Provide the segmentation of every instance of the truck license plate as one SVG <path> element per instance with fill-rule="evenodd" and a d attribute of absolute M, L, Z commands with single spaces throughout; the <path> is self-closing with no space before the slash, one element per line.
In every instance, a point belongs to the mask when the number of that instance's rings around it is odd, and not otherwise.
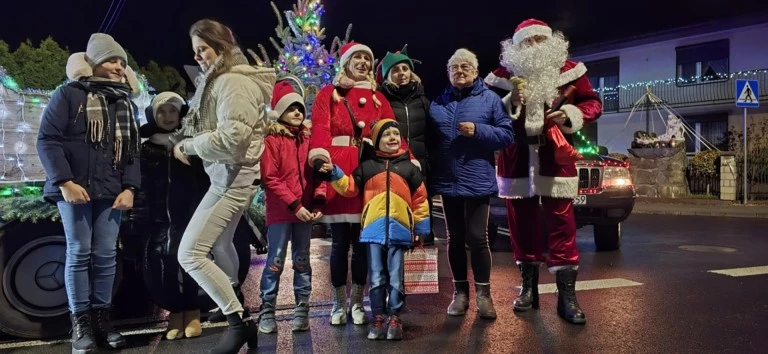
<path fill-rule="evenodd" d="M 573 200 L 573 204 L 576 205 L 582 205 L 586 204 L 587 198 L 587 196 L 585 195 L 577 195 Z"/>

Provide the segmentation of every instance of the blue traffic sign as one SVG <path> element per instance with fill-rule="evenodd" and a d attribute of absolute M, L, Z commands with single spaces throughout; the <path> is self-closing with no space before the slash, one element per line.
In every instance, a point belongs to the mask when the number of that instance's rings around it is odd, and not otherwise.
<path fill-rule="evenodd" d="M 736 106 L 744 108 L 754 108 L 759 107 L 759 88 L 757 80 L 749 80 L 738 79 L 736 82 Z"/>

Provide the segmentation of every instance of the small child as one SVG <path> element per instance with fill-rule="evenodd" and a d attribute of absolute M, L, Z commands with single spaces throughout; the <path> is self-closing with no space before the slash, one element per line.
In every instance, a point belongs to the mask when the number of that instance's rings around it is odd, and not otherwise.
<path fill-rule="evenodd" d="M 361 217 L 362 229 L 359 242 L 367 244 L 369 274 L 371 283 L 369 293 L 373 320 L 367 339 L 402 340 L 403 328 L 399 314 L 404 306 L 404 251 L 421 243 L 420 239 L 430 234 L 430 224 L 427 194 L 420 169 L 411 162 L 408 151 L 401 148 L 401 138 L 398 124 L 395 120 L 386 118 L 374 122 L 371 132 L 371 139 L 376 155 L 364 161 L 348 176 L 336 165 L 325 164 L 322 170 L 332 170 L 331 184 L 338 193 L 346 197 L 354 197 L 362 193 L 364 206 Z M 386 313 L 389 314 L 389 328 L 385 331 Z"/>
<path fill-rule="evenodd" d="M 166 339 L 173 340 L 200 336 L 202 332 L 198 299 L 198 284 L 185 272 L 181 271 L 176 252 L 188 223 L 210 184 L 208 177 L 199 158 L 190 157 L 188 165 L 174 158 L 172 152 L 175 133 L 181 128 L 181 119 L 189 108 L 184 100 L 178 93 L 164 91 L 155 97 L 146 111 L 147 123 L 140 127 L 140 137 L 148 139 L 142 143 L 140 156 L 141 164 L 142 187 L 135 196 L 134 208 L 129 215 L 140 233 L 148 237 L 144 263 L 145 279 L 154 290 L 152 298 L 160 306 L 170 311 Z M 182 285 L 178 286 L 179 271 L 182 275 Z"/>
<path fill-rule="evenodd" d="M 303 99 L 286 80 L 276 84 L 273 92 L 271 118 L 278 120 L 269 126 L 264 149 L 260 162 L 261 182 L 265 189 L 266 218 L 268 246 L 267 260 L 260 283 L 262 304 L 259 331 L 263 333 L 276 333 L 275 310 L 280 278 L 284 267 L 288 242 L 292 242 L 292 258 L 294 273 L 294 292 L 296 305 L 292 327 L 293 331 L 305 331 L 309 329 L 309 300 L 311 289 L 310 245 L 312 222 L 323 215 L 312 207 L 314 191 L 313 169 L 308 165 L 309 139 L 309 128 L 304 124 L 305 110 Z"/>

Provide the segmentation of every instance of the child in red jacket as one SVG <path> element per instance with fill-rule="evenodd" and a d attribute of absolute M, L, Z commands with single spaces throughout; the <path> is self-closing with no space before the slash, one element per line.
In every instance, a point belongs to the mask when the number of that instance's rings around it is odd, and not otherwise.
<path fill-rule="evenodd" d="M 309 327 L 308 317 L 311 288 L 310 245 L 312 222 L 323 215 L 318 211 L 314 211 L 312 197 L 314 193 L 313 172 L 307 161 L 309 149 L 309 128 L 304 124 L 305 108 L 302 96 L 285 80 L 275 85 L 270 116 L 278 120 L 270 125 L 260 163 L 262 184 L 265 189 L 268 248 L 267 260 L 260 282 L 262 306 L 259 330 L 263 333 L 274 333 L 277 328 L 275 318 L 275 309 L 280 277 L 284 268 L 288 241 L 292 242 L 292 258 L 294 273 L 294 292 L 296 304 L 293 323 L 293 331 L 306 331 Z"/>

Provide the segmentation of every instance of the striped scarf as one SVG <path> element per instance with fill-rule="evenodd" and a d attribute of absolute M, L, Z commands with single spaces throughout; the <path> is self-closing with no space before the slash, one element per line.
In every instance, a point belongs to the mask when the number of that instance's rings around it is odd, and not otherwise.
<path fill-rule="evenodd" d="M 211 101 L 210 96 L 212 90 L 215 73 L 218 73 L 224 65 L 225 56 L 221 55 L 207 71 L 197 79 L 195 94 L 189 102 L 190 106 L 189 112 L 184 119 L 183 125 L 184 129 L 184 135 L 190 137 L 206 132 L 212 131 L 216 129 L 217 123 L 216 119 L 208 116 Z M 232 67 L 239 65 L 247 65 L 249 64 L 247 59 L 240 49 L 234 48 L 231 53 L 231 61 Z"/>
<path fill-rule="evenodd" d="M 96 77 L 89 77 L 75 83 L 88 92 L 86 106 L 87 128 L 86 139 L 93 143 L 101 144 L 108 143 L 112 137 L 114 143 L 113 166 L 122 169 L 126 162 L 131 162 L 138 154 L 140 143 L 138 127 L 135 117 L 134 107 L 130 99 L 131 90 L 128 85 Z M 111 132 L 111 119 L 108 108 L 108 99 L 116 100 L 115 105 L 115 131 Z"/>

